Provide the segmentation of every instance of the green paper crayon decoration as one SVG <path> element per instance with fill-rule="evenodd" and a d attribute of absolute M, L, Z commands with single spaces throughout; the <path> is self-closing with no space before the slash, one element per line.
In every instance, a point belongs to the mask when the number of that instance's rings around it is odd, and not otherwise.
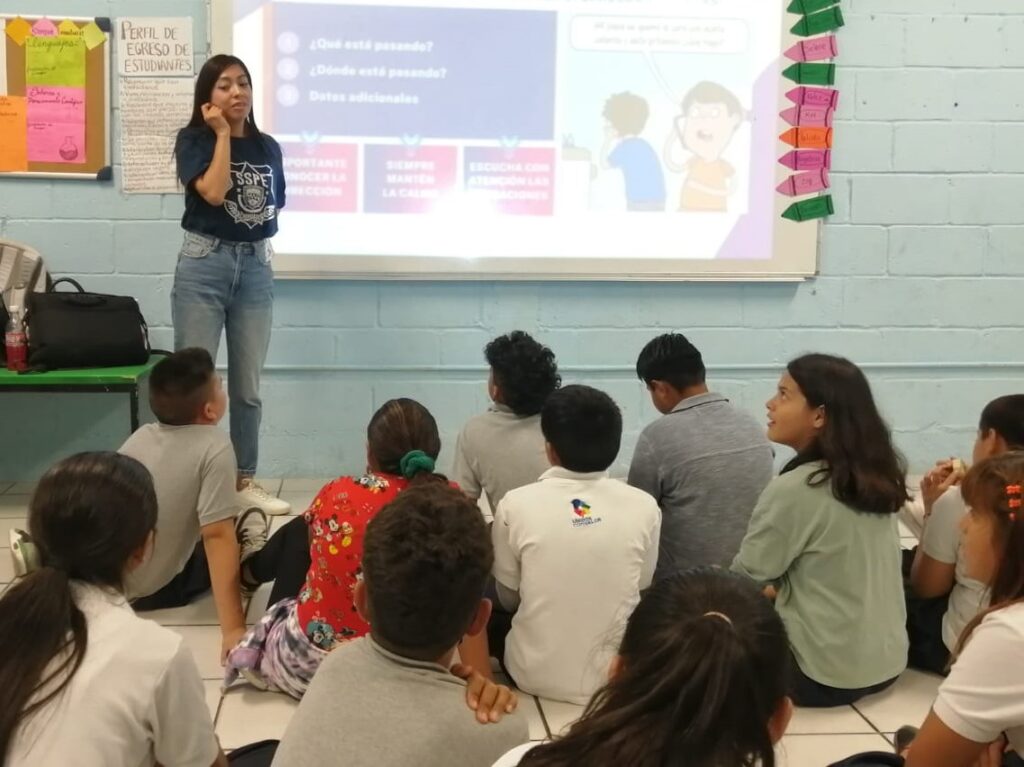
<path fill-rule="evenodd" d="M 834 85 L 836 77 L 836 64 L 811 63 L 802 62 L 792 64 L 783 71 L 783 76 L 797 83 L 808 85 Z"/>
<path fill-rule="evenodd" d="M 831 195 L 824 195 L 793 203 L 782 213 L 782 217 L 791 221 L 800 222 L 822 218 L 834 214 L 833 200 Z"/>
<path fill-rule="evenodd" d="M 811 14 L 825 9 L 838 4 L 839 0 L 792 0 L 786 10 L 791 13 L 802 14 Z"/>
<path fill-rule="evenodd" d="M 832 31 L 844 26 L 845 22 L 839 6 L 805 16 L 791 28 L 791 32 L 799 36 L 808 37 Z"/>

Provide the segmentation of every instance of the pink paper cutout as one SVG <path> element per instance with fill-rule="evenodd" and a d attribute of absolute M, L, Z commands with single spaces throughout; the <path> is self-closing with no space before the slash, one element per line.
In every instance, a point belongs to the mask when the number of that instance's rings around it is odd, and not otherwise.
<path fill-rule="evenodd" d="M 839 91 L 834 89 L 800 86 L 791 90 L 786 94 L 788 98 L 799 106 L 806 106 L 825 107 L 835 109 L 838 103 Z"/>
<path fill-rule="evenodd" d="M 30 162 L 77 164 L 86 162 L 85 134 L 86 130 L 85 89 L 76 87 L 30 86 L 27 90 L 27 131 L 28 157 Z"/>
<path fill-rule="evenodd" d="M 38 20 L 32 27 L 32 35 L 38 37 L 52 37 L 58 35 L 58 29 L 52 20 L 45 18 Z"/>
<path fill-rule="evenodd" d="M 834 110 L 830 108 L 809 106 L 795 106 L 780 113 L 781 117 L 790 125 L 802 127 L 833 127 Z"/>
<path fill-rule="evenodd" d="M 778 160 L 781 164 L 793 170 L 802 171 L 811 171 L 831 168 L 831 150 L 825 150 L 807 149 L 809 150 L 790 151 Z"/>
<path fill-rule="evenodd" d="M 825 37 L 821 37 L 798 42 L 792 46 L 785 52 L 785 56 L 797 62 L 818 61 L 834 58 L 838 55 L 838 47 L 836 35 L 830 35 Z"/>
<path fill-rule="evenodd" d="M 819 170 L 796 174 L 791 176 L 777 187 L 777 191 L 788 196 L 799 196 L 811 194 L 821 191 L 830 187 L 829 173 L 826 169 Z"/>

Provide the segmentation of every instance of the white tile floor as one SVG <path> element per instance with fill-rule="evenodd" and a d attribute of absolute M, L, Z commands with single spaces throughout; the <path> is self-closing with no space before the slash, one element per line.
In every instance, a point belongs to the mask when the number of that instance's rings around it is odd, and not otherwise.
<path fill-rule="evenodd" d="M 819 767 L 857 752 L 871 750 L 890 751 L 892 733 L 903 724 L 919 725 L 927 714 L 940 680 L 936 676 L 908 670 L 892 689 L 851 706 L 826 710 L 798 709 L 780 747 L 780 767 Z M 218 662 L 220 637 L 211 596 L 185 607 L 149 613 L 150 617 L 182 635 L 194 655 L 204 680 L 207 701 L 223 746 L 228 749 L 259 740 L 281 736 L 297 704 L 285 695 L 258 692 L 240 685 L 223 694 L 220 689 L 221 669 Z M 582 707 L 523 695 L 518 708 L 527 718 L 531 739 L 540 740 L 562 731 L 580 715 Z M 11 526 L 24 527 L 32 484 L 0 482 L 0 548 L 9 548 L 8 531 Z M 260 480 L 267 489 L 292 503 L 294 514 L 302 512 L 326 480 L 314 479 Z M 252 598 L 247 615 L 250 623 L 260 616 L 270 590 L 266 585 Z M 12 565 L 6 552 L 0 551 L 0 588 L 12 579 Z M 917 544 L 906 528 L 900 528 L 904 547 Z M 288 518 L 273 519 L 272 530 L 282 526 Z"/>

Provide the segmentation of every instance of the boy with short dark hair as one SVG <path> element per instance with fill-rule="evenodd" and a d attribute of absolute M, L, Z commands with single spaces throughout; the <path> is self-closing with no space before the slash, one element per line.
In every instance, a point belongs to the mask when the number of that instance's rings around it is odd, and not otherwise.
<path fill-rule="evenodd" d="M 540 427 L 540 413 L 546 399 L 561 384 L 554 353 L 523 331 L 514 331 L 489 342 L 483 352 L 490 368 L 488 393 L 493 403 L 487 412 L 475 416 L 466 423 L 457 439 L 452 478 L 468 496 L 476 500 L 484 493 L 493 510 L 509 490 L 534 482 L 550 466 L 544 448 L 544 440 Z"/>
<path fill-rule="evenodd" d="M 665 416 L 646 427 L 640 435 L 629 471 L 628 483 L 651 494 L 658 501 L 662 514 L 660 552 L 656 580 L 698 566 L 728 567 L 737 554 L 756 501 L 773 475 L 773 453 L 764 428 L 750 415 L 730 403 L 726 397 L 709 391 L 701 353 L 684 335 L 672 333 L 656 337 L 643 348 L 636 363 L 638 377 L 646 384 L 655 408 Z"/>
<path fill-rule="evenodd" d="M 242 510 L 236 488 L 236 462 L 229 436 L 216 426 L 226 410 L 226 396 L 208 351 L 190 347 L 161 360 L 150 373 L 150 406 L 159 423 L 141 426 L 118 451 L 142 462 L 152 474 L 158 502 L 158 531 L 151 556 L 127 577 L 126 592 L 137 612 L 182 606 L 212 588 L 222 635 L 222 659 L 246 631 L 240 588 L 240 564 L 266 543 L 268 525 L 266 515 L 257 508 Z"/>
<path fill-rule="evenodd" d="M 657 561 L 660 515 L 656 502 L 648 494 L 608 477 L 607 472 L 619 452 L 622 429 L 621 412 L 608 394 L 586 386 L 571 385 L 554 392 L 545 403 L 540 420 L 552 468 L 542 475 L 539 482 L 509 492 L 496 510 L 492 534 L 495 550 L 494 579 L 503 608 L 516 611 L 505 639 L 496 625 L 493 647 L 520 688 L 529 693 L 579 704 L 585 704 L 606 679 L 616 635 L 639 600 L 639 592 L 651 583 Z"/>
<path fill-rule="evenodd" d="M 513 715 L 483 726 L 465 709 L 466 684 L 448 669 L 462 637 L 483 631 L 492 607 L 483 596 L 494 556 L 485 524 L 472 501 L 457 489 L 442 483 L 425 483 L 403 491 L 368 523 L 362 561 L 363 578 L 354 589 L 355 607 L 370 625 L 370 634 L 339 646 L 325 658 L 287 729 L 274 759 L 275 767 L 344 763 L 351 767 L 406 767 L 447 767 L 451 765 L 489 765 L 529 736 L 522 716 Z"/>

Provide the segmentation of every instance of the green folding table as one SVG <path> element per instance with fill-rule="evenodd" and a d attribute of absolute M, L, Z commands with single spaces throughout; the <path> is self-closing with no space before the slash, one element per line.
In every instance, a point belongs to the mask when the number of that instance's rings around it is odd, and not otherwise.
<path fill-rule="evenodd" d="M 0 366 L 0 393 L 87 393 L 128 394 L 130 401 L 130 424 L 132 433 L 139 428 L 140 383 L 147 377 L 150 370 L 163 356 L 153 355 L 146 364 L 135 366 L 81 369 L 65 369 L 39 373 L 29 372 L 17 373 Z"/>

